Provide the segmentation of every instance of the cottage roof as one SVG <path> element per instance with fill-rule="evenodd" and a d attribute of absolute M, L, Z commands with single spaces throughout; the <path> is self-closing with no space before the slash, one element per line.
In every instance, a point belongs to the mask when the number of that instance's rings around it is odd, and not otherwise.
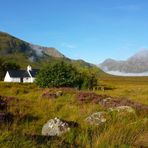
<path fill-rule="evenodd" d="M 8 70 L 8 72 L 11 78 L 12 77 L 17 78 L 20 77 L 18 78 L 25 77 L 30 77 L 29 73 L 28 72 L 28 71 L 24 70 Z M 35 69 L 32 69 L 32 71 L 29 71 L 30 73 L 32 77 L 35 77 L 37 73 L 39 70 Z"/>
<path fill-rule="evenodd" d="M 39 71 L 38 69 L 33 69 L 28 71 L 30 72 L 30 73 L 32 77 L 35 77 Z"/>

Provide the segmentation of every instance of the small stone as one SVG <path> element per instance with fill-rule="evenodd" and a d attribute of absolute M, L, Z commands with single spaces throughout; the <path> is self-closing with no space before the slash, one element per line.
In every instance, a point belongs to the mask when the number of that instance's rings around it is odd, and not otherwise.
<path fill-rule="evenodd" d="M 57 97 L 59 97 L 63 95 L 63 92 L 61 91 L 57 91 L 56 94 Z"/>
<path fill-rule="evenodd" d="M 111 98 L 109 97 L 102 100 L 105 102 L 107 102 L 111 101 Z"/>

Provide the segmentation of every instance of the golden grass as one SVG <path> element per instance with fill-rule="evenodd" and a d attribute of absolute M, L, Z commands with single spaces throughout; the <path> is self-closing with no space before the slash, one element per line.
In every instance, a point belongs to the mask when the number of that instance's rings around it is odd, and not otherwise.
<path fill-rule="evenodd" d="M 148 77 L 111 77 L 107 78 L 102 78 L 100 81 L 101 84 L 109 86 L 114 89 L 110 90 L 102 91 L 98 91 L 98 93 L 105 94 L 117 97 L 123 97 L 128 98 L 132 100 L 134 100 L 141 103 L 146 104 L 148 105 Z"/>
<path fill-rule="evenodd" d="M 147 135 L 148 129 L 148 123 L 144 122 L 148 116 L 147 114 L 139 115 L 140 116 L 129 115 L 122 117 L 113 116 L 112 120 L 101 126 L 95 126 L 89 125 L 85 122 L 85 118 L 95 112 L 105 110 L 104 108 L 97 104 L 91 103 L 81 103 L 77 101 L 75 95 L 75 91 L 69 90 L 71 91 L 66 90 L 63 96 L 59 97 L 56 99 L 48 99 L 42 96 L 43 93 L 49 89 L 39 89 L 36 85 L 32 84 L 19 84 L 15 83 L 13 84 L 0 82 L 0 95 L 5 96 L 15 96 L 18 100 L 11 101 L 8 111 L 15 115 L 15 121 L 11 124 L 0 124 L 0 147 L 19 147 L 23 148 L 36 147 L 75 147 L 98 148 L 119 147 L 123 148 L 144 146 L 142 145 L 146 144 L 139 138 L 145 139 Z M 105 78 L 105 77 L 100 79 L 100 82 L 102 85 L 106 85 L 113 89 L 101 91 L 103 90 L 95 91 L 100 94 L 105 94 L 119 98 L 121 97 L 125 97 L 136 101 L 148 105 L 148 77 L 138 78 L 133 78 L 111 77 Z M 61 137 L 50 138 L 48 139 L 40 137 L 42 127 L 45 122 L 54 117 L 58 117 L 65 120 L 77 122 L 79 126 L 71 129 L 71 131 L 65 134 Z M 53 91 L 57 91 L 54 88 Z"/>

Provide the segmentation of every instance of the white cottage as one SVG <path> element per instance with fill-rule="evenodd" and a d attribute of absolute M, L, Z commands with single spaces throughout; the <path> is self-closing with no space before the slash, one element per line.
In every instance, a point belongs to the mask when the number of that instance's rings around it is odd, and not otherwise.
<path fill-rule="evenodd" d="M 37 73 L 39 70 L 37 69 L 32 69 L 32 68 L 29 64 L 27 67 L 27 70 L 8 70 L 6 73 L 4 80 L 4 82 L 17 82 L 21 83 L 19 82 L 26 83 L 33 83 L 35 79 L 35 77 Z"/>

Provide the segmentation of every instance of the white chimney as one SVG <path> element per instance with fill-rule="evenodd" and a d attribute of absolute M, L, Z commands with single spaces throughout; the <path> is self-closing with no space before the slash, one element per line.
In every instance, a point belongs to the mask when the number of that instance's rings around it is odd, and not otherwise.
<path fill-rule="evenodd" d="M 27 67 L 27 71 L 32 71 L 32 68 L 29 64 Z"/>

